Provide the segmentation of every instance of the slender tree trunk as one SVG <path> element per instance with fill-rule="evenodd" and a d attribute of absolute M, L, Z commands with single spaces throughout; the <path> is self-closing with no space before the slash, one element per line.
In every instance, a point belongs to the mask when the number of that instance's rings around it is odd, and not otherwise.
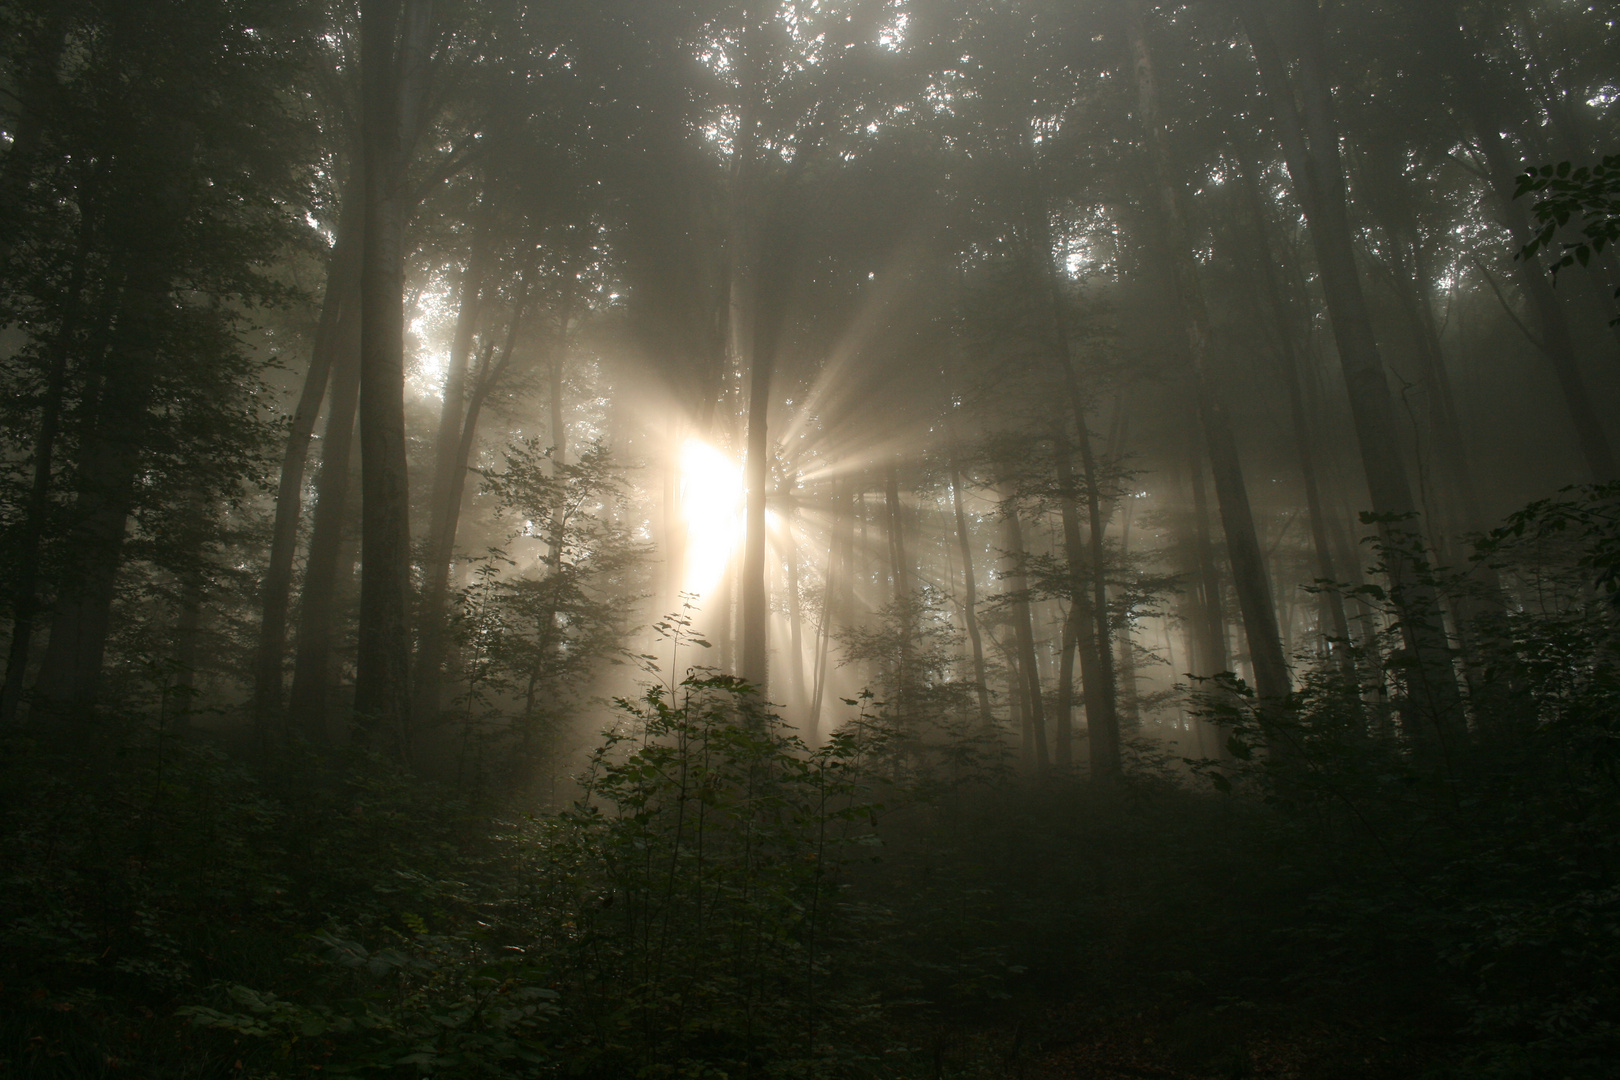
<path fill-rule="evenodd" d="M 1462 704 L 1434 589 L 1424 580 L 1407 552 L 1412 545 L 1409 521 L 1417 512 L 1401 452 L 1394 406 L 1356 267 L 1332 99 L 1321 72 L 1319 15 L 1315 0 L 1303 0 L 1294 6 L 1303 19 L 1302 45 L 1297 69 L 1304 112 L 1299 112 L 1287 69 L 1272 37 L 1259 0 L 1244 0 L 1243 17 L 1266 91 L 1275 112 L 1286 159 L 1308 221 L 1348 393 L 1369 494 L 1384 539 L 1391 599 L 1399 610 L 1404 644 L 1413 662 L 1408 671 L 1408 709 L 1433 727 L 1443 746 L 1463 732 Z"/>
<path fill-rule="evenodd" d="M 915 624 L 910 567 L 906 553 L 904 511 L 900 500 L 897 463 L 891 459 L 885 474 L 885 523 L 891 587 L 890 599 L 899 630 L 899 666 L 896 676 L 897 699 L 895 703 L 898 716 L 910 715 L 909 700 L 914 692 L 914 653 L 913 632 Z"/>
<path fill-rule="evenodd" d="M 1085 401 L 1073 360 L 1063 294 L 1052 259 L 1052 247 L 1044 208 L 1034 208 L 1028 215 L 1036 245 L 1040 277 L 1047 294 L 1053 355 L 1066 397 L 1070 421 L 1074 424 L 1086 491 L 1086 509 L 1090 527 L 1088 542 L 1081 546 L 1069 441 L 1060 429 L 1056 435 L 1057 468 L 1066 510 L 1073 515 L 1073 537 L 1065 518 L 1065 541 L 1071 573 L 1084 566 L 1089 572 L 1089 598 L 1080 600 L 1086 589 L 1077 579 L 1075 598 L 1079 613 L 1073 636 L 1080 653 L 1086 707 L 1090 766 L 1092 777 L 1110 779 L 1120 774 L 1116 673 L 1108 644 L 1111 638 L 1107 599 L 1104 501 L 1099 466 L 1093 451 Z M 1122 430 L 1123 415 L 1116 415 L 1116 431 Z"/>
<path fill-rule="evenodd" d="M 768 693 L 768 620 L 766 508 L 770 470 L 771 446 L 767 427 L 774 360 L 774 344 L 763 347 L 757 330 L 750 368 L 745 469 L 746 498 L 744 551 L 742 566 L 742 619 L 740 676 L 763 694 Z M 756 313 L 756 324 L 772 322 L 774 313 Z"/>
<path fill-rule="evenodd" d="M 341 334 L 341 321 L 354 318 L 358 297 L 359 220 L 357 187 L 352 181 L 345 189 L 336 240 L 328 258 L 326 288 L 303 388 L 293 414 L 281 468 L 269 556 L 261 593 L 261 617 L 255 661 L 252 707 L 256 724 L 264 732 L 282 704 L 287 625 L 304 476 L 311 440 L 326 393 L 330 372 Z"/>
<path fill-rule="evenodd" d="M 1269 221 L 1252 168 L 1246 168 L 1241 175 L 1259 250 L 1258 267 L 1262 292 L 1270 310 L 1278 339 L 1278 357 L 1287 390 L 1296 451 L 1305 488 L 1318 579 L 1324 582 L 1337 582 L 1312 445 L 1311 427 L 1305 403 L 1293 320 L 1272 262 Z M 1341 593 L 1334 587 L 1322 587 L 1323 626 L 1330 629 L 1329 651 L 1343 673 L 1354 676 L 1354 665 L 1349 650 L 1349 628 Z"/>
<path fill-rule="evenodd" d="M 1137 682 L 1135 649 L 1131 620 L 1127 617 L 1122 617 L 1115 633 L 1109 638 L 1110 648 L 1118 647 L 1115 668 L 1118 699 L 1117 708 L 1121 726 L 1128 726 L 1129 731 L 1137 729 L 1140 723 L 1140 703 Z M 1128 566 L 1131 528 L 1135 504 L 1133 499 L 1123 512 L 1119 547 L 1119 558 L 1121 566 Z"/>
<path fill-rule="evenodd" d="M 359 386 L 359 320 L 357 315 L 345 328 L 334 365 L 331 395 L 322 443 L 322 460 L 302 587 L 289 708 L 291 726 L 315 742 L 325 742 L 329 734 L 327 711 L 332 680 L 331 661 L 338 611 L 336 593 L 339 575 L 346 563 L 343 557 L 345 526 L 351 517 L 349 493 L 353 471 L 355 418 Z"/>
<path fill-rule="evenodd" d="M 885 520 L 891 579 L 891 599 L 898 604 L 911 593 L 910 570 L 905 551 L 903 510 L 900 499 L 897 464 L 891 460 L 885 474 Z"/>
<path fill-rule="evenodd" d="M 681 465 L 682 461 L 681 422 L 678 411 L 671 409 L 666 416 L 666 432 L 662 462 L 662 515 L 665 563 L 663 611 L 672 614 L 682 612 L 687 542 L 687 527 L 684 508 L 681 502 Z"/>
<path fill-rule="evenodd" d="M 1534 237 L 1525 203 L 1514 198 L 1516 176 L 1524 170 L 1504 139 L 1496 105 L 1500 95 L 1478 50 L 1462 35 L 1457 4 L 1447 1 L 1432 8 L 1431 36 L 1437 43 L 1441 59 L 1451 70 L 1456 87 L 1454 104 L 1470 121 L 1487 168 L 1487 180 L 1503 222 L 1519 247 Z M 1571 421 L 1576 443 L 1592 481 L 1602 483 L 1620 477 L 1612 447 L 1579 369 L 1578 357 L 1564 308 L 1540 259 L 1515 259 L 1515 272 L 1537 325 L 1539 347 L 1552 366 Z"/>
<path fill-rule="evenodd" d="M 525 313 L 527 286 L 522 283 L 498 357 L 487 348 L 476 379 L 469 393 L 465 370 L 458 378 L 457 396 L 465 400 L 455 408 L 457 416 L 450 432 L 441 421 L 440 437 L 454 437 L 454 444 L 441 449 L 436 466 L 444 469 L 443 486 L 435 482 L 437 502 L 430 508 L 429 550 L 423 576 L 416 716 L 424 721 L 437 718 L 441 707 L 444 664 L 449 643 L 447 622 L 451 567 L 462 506 L 465 500 L 465 483 L 483 405 L 510 364 Z"/>
<path fill-rule="evenodd" d="M 986 730 L 990 730 L 994 723 L 989 697 L 982 637 L 977 612 L 977 591 L 972 539 L 966 518 L 962 493 L 962 476 L 959 462 L 952 452 L 951 477 L 953 505 L 958 543 L 963 565 L 964 597 L 963 608 L 965 625 L 971 649 L 976 695 L 981 725 Z"/>
<path fill-rule="evenodd" d="M 72 579 L 65 583 L 58 597 L 45 653 L 35 683 L 34 708 L 68 720 L 86 719 L 96 700 L 109 630 L 117 576 L 121 567 L 127 522 L 133 502 L 138 459 L 135 443 L 137 424 L 128 421 L 117 434 L 104 432 L 81 451 L 81 485 L 75 504 L 77 521 L 68 538 L 79 565 Z"/>
<path fill-rule="evenodd" d="M 410 640 L 407 617 L 410 580 L 409 508 L 403 401 L 406 166 L 416 125 L 416 89 L 426 76 L 431 0 L 363 0 L 361 9 L 363 170 L 366 207 L 360 275 L 361 309 L 360 409 L 362 568 L 355 707 L 359 737 L 406 763 L 410 758 Z"/>
<path fill-rule="evenodd" d="M 1428 412 L 1430 440 L 1448 480 L 1442 489 L 1450 509 L 1447 532 L 1478 530 L 1485 526 L 1468 460 L 1461 422 L 1447 370 L 1431 292 L 1432 272 L 1425 255 L 1408 183 L 1389 154 L 1362 153 L 1358 175 L 1362 187 L 1372 190 L 1368 201 L 1375 220 L 1388 240 L 1389 256 L 1374 264 L 1381 266 L 1400 311 L 1411 329 L 1418 374 Z M 1261 208 L 1257 190 L 1249 195 L 1256 220 L 1269 231 L 1269 221 Z"/>
<path fill-rule="evenodd" d="M 1071 448 L 1060 430 L 1054 446 L 1065 555 L 1072 577 L 1069 628 L 1080 659 L 1083 698 L 1086 709 L 1089 771 L 1094 778 L 1107 780 L 1118 776 L 1121 767 L 1116 685 L 1112 656 L 1108 648 L 1110 636 L 1106 614 L 1106 580 L 1092 565 L 1104 553 L 1096 535 L 1101 531 L 1101 513 L 1093 523 L 1093 543 L 1088 547 L 1082 538 L 1078 493 L 1079 487 L 1070 462 Z M 1096 617 L 1099 604 L 1105 609 L 1103 618 Z"/>
<path fill-rule="evenodd" d="M 558 316 L 558 338 L 548 366 L 549 435 L 552 441 L 551 454 L 553 475 L 566 464 L 569 447 L 568 429 L 565 417 L 565 372 L 570 350 L 570 337 L 572 322 L 571 300 L 565 300 Z M 549 536 L 561 537 L 563 528 L 562 511 L 560 506 L 554 510 Z M 560 558 L 560 552 L 553 544 L 550 556 L 555 560 Z"/>
<path fill-rule="evenodd" d="M 992 637 L 993 642 L 1001 654 L 1007 677 L 1008 722 L 1009 728 L 1016 730 L 1018 737 L 1018 764 L 1023 771 L 1031 771 L 1034 763 L 1033 742 L 1033 725 L 1028 706 L 1028 698 L 1024 667 L 1020 662 L 1015 633 L 1013 645 L 1009 645 Z"/>
<path fill-rule="evenodd" d="M 734 584 L 736 576 L 736 561 L 734 556 L 723 569 L 711 600 L 706 604 L 705 611 L 712 611 L 710 618 L 712 624 L 711 635 L 716 646 L 718 666 L 723 672 L 734 673 L 737 662 L 737 653 L 733 621 L 734 595 Z"/>
<path fill-rule="evenodd" d="M 97 357 L 84 411 L 88 419 L 80 443 L 76 490 L 67 545 L 75 554 L 72 574 L 59 589 L 48 642 L 35 685 L 35 707 L 70 720 L 87 719 L 96 701 L 129 516 L 134 506 L 149 404 L 154 391 L 154 343 L 163 340 L 162 323 L 171 302 L 169 283 L 163 272 L 163 253 L 155 253 L 118 292 L 107 355 Z"/>
<path fill-rule="evenodd" d="M 824 585 L 812 698 L 809 711 L 809 744 L 815 746 L 819 741 L 825 692 L 829 677 L 830 644 L 835 620 L 847 618 L 849 605 L 846 601 L 846 593 L 852 585 L 852 553 L 854 538 L 854 523 L 847 481 L 841 477 L 835 483 L 828 559 Z"/>
<path fill-rule="evenodd" d="M 1011 617 L 1015 633 L 1018 662 L 1016 668 L 1021 680 L 1033 749 L 1033 764 L 1038 773 L 1044 773 L 1050 765 L 1040 675 L 1036 655 L 1027 577 L 1025 569 L 1026 555 L 1018 513 L 1018 502 L 1009 489 L 1003 488 L 1004 537 L 1008 547 L 1007 580 L 1013 597 Z"/>
<path fill-rule="evenodd" d="M 1203 456 L 1195 440 L 1189 438 L 1188 457 L 1193 510 L 1192 532 L 1197 584 L 1197 598 L 1194 641 L 1193 674 L 1206 677 L 1231 670 L 1231 662 L 1227 639 L 1223 583 L 1220 577 L 1209 523 L 1210 519 L 1207 492 L 1203 472 Z"/>
<path fill-rule="evenodd" d="M 451 491 L 463 489 L 466 459 L 461 452 L 468 411 L 468 375 L 484 303 L 483 287 L 486 276 L 490 241 L 481 221 L 475 223 L 466 265 L 461 276 L 458 311 L 447 362 L 435 446 L 421 609 L 419 619 L 421 635 L 418 708 L 423 718 L 437 714 L 442 656 L 442 625 L 456 528 L 450 521 L 459 514 L 460 499 Z M 474 218 L 482 218 L 485 207 L 482 202 Z"/>
<path fill-rule="evenodd" d="M 1415 339 L 1419 378 L 1428 407 L 1430 444 L 1434 447 L 1446 483 L 1433 486 L 1440 512 L 1431 519 L 1444 525 L 1430 528 L 1431 546 L 1446 565 L 1464 570 L 1471 587 L 1457 590 L 1448 598 L 1465 675 L 1476 712 L 1482 702 L 1493 699 L 1500 705 L 1504 687 L 1482 661 L 1474 645 L 1480 627 L 1490 625 L 1498 628 L 1509 607 L 1498 576 L 1488 559 L 1468 563 L 1458 549 L 1457 536 L 1487 528 L 1474 482 L 1454 393 L 1449 377 L 1429 284 L 1433 276 L 1428 266 L 1404 176 L 1382 156 L 1363 155 L 1363 176 L 1371 172 L 1378 197 L 1370 200 L 1381 228 L 1390 239 L 1391 256 L 1383 263 L 1388 282 Z M 1322 595 L 1338 601 L 1338 594 L 1330 590 Z"/>
<path fill-rule="evenodd" d="M 177 705 L 182 729 L 189 728 L 197 691 L 197 673 L 203 624 L 204 576 L 200 570 L 192 569 L 185 573 L 182 580 L 180 601 L 175 624 L 173 661 L 175 671 L 174 690 L 179 698 Z"/>
<path fill-rule="evenodd" d="M 1066 771 L 1073 767 L 1073 716 L 1075 655 L 1078 647 L 1079 624 L 1085 616 L 1081 606 L 1071 601 L 1061 628 L 1059 667 L 1055 705 L 1056 715 L 1054 721 L 1054 762 L 1059 770 Z"/>
<path fill-rule="evenodd" d="M 1173 178 L 1173 164 L 1160 113 L 1152 56 L 1147 43 L 1139 3 L 1133 3 L 1130 34 L 1142 125 L 1151 148 L 1168 249 L 1185 321 L 1199 411 L 1210 457 L 1221 518 L 1259 696 L 1265 701 L 1283 703 L 1291 694 L 1291 681 L 1281 645 L 1276 615 L 1236 444 L 1225 408 L 1209 372 L 1210 326 L 1178 188 Z"/>
<path fill-rule="evenodd" d="M 787 601 L 790 630 L 788 668 L 792 706 L 796 712 L 805 708 L 807 703 L 803 663 L 803 640 L 799 584 L 799 557 L 794 525 L 797 516 L 796 511 L 785 524 L 787 572 Z"/>
<path fill-rule="evenodd" d="M 17 721 L 39 605 L 39 582 L 57 441 L 59 437 L 72 343 L 78 332 L 86 280 L 89 235 L 83 233 L 69 278 L 61 325 L 50 350 L 40 410 L 40 421 L 35 440 L 30 489 L 23 519 L 11 604 L 12 624 L 4 683 L 0 688 L 0 728 Z"/>

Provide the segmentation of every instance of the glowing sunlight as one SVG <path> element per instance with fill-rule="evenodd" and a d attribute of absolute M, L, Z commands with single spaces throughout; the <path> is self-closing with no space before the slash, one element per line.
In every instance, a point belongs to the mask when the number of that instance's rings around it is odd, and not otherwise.
<path fill-rule="evenodd" d="M 681 455 L 679 499 L 687 531 L 683 590 L 707 597 L 720 580 L 743 534 L 744 485 L 741 465 L 711 445 L 694 439 L 685 442 Z"/>

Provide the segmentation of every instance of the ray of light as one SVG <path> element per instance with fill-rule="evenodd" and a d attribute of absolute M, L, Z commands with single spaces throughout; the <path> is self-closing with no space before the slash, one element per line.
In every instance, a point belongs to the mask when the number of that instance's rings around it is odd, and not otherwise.
<path fill-rule="evenodd" d="M 685 442 L 681 448 L 679 496 L 682 516 L 687 530 L 683 590 L 707 597 L 719 583 L 743 534 L 744 480 L 740 464 L 709 444 L 693 439 Z"/>

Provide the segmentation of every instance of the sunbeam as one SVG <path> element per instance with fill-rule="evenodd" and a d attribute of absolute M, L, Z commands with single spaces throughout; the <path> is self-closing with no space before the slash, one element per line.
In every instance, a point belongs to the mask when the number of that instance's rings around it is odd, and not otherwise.
<path fill-rule="evenodd" d="M 685 562 L 682 578 L 684 591 L 706 596 L 718 583 L 743 535 L 744 482 L 740 464 L 716 448 L 700 440 L 690 439 L 683 445 L 680 458 L 679 497 L 682 517 L 687 531 Z"/>

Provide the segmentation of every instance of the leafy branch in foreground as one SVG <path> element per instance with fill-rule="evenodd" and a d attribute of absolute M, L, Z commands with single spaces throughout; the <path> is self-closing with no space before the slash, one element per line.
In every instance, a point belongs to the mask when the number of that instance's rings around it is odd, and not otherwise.
<path fill-rule="evenodd" d="M 1550 268 L 1555 280 L 1560 270 L 1576 263 L 1586 267 L 1592 258 L 1620 239 L 1620 154 L 1605 156 L 1599 164 L 1575 167 L 1568 161 L 1544 165 L 1518 176 L 1515 198 L 1536 193 L 1543 195 L 1531 208 L 1539 227 L 1535 236 L 1521 248 L 1518 258 L 1531 259 L 1540 251 L 1551 247 L 1554 237 L 1573 220 L 1580 221 L 1580 241 L 1563 243 L 1564 253 Z M 1614 295 L 1620 300 L 1620 288 Z M 1619 316 L 1610 323 L 1620 322 Z"/>

